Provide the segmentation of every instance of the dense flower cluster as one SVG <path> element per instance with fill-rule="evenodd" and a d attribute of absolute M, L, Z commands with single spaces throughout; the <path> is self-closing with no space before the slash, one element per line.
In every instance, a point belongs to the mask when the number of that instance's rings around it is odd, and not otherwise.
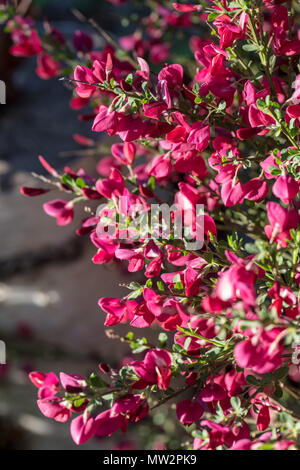
<path fill-rule="evenodd" d="M 101 363 L 99 373 L 86 378 L 60 373 L 60 382 L 55 374 L 31 373 L 30 378 L 38 388 L 38 406 L 46 417 L 65 422 L 75 415 L 71 422 L 71 435 L 78 445 L 95 436 L 109 436 L 144 418 L 160 404 L 176 402 L 176 417 L 193 439 L 193 449 L 270 449 L 283 450 L 296 448 L 300 424 L 296 409 L 287 407 L 299 394 L 295 385 L 297 378 L 291 355 L 299 334 L 300 234 L 299 224 L 300 110 L 300 34 L 296 26 L 298 18 L 290 1 L 214 0 L 192 4 L 152 2 L 156 12 L 143 20 L 145 35 L 139 30 L 131 36 L 122 37 L 114 48 L 111 43 L 101 51 L 93 51 L 93 40 L 85 33 L 77 31 L 70 47 L 60 33 L 47 23 L 45 39 L 39 36 L 31 20 L 17 17 L 7 22 L 13 41 L 12 53 L 21 56 L 38 55 L 37 73 L 44 79 L 61 74 L 62 65 L 56 56 L 63 54 L 67 63 L 79 63 L 69 75 L 75 89 L 71 105 L 76 110 L 91 104 L 91 113 L 80 118 L 93 120 L 93 132 L 116 136 L 109 156 L 102 159 L 97 166 L 98 180 L 81 170 L 77 174 L 67 167 L 62 175 L 40 156 L 40 161 L 53 180 L 53 188 L 21 188 L 25 196 L 37 196 L 53 189 L 65 192 L 69 199 L 54 199 L 44 205 L 44 211 L 61 225 L 72 223 L 76 204 L 90 205 L 90 215 L 76 232 L 90 237 L 95 249 L 94 264 L 104 264 L 119 260 L 127 262 L 128 272 L 144 272 L 144 284 L 134 282 L 127 286 L 130 292 L 121 299 L 101 298 L 98 304 L 106 315 L 105 325 L 111 327 L 123 322 L 136 329 L 154 326 L 162 330 L 155 346 L 129 333 L 125 339 L 135 353 L 143 354 L 140 360 L 129 360 L 117 370 Z M 194 29 L 209 24 L 212 36 L 189 35 L 189 44 L 193 59 L 189 64 L 163 63 L 170 59 L 171 47 L 165 40 L 169 28 Z M 171 209 L 171 233 L 167 240 L 162 237 L 164 219 L 158 217 L 150 232 L 131 228 L 136 217 L 149 214 L 152 205 L 165 202 L 176 209 Z M 196 216 L 197 205 L 203 205 L 201 249 L 189 250 L 188 238 L 196 239 L 199 228 Z M 190 233 L 177 236 L 174 229 L 180 212 Z M 91 147 L 98 144 L 78 135 L 76 140 Z M 121 236 L 128 228 L 135 236 Z M 110 0 L 118 6 L 122 1 Z"/>

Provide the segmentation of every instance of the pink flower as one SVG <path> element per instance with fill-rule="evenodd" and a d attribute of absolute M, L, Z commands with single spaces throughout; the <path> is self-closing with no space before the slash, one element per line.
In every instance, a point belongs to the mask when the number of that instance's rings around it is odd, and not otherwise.
<path fill-rule="evenodd" d="M 71 415 L 71 411 L 66 407 L 63 399 L 58 397 L 52 397 L 43 399 L 37 401 L 38 406 L 43 415 L 56 421 L 64 423 L 70 419 Z"/>
<path fill-rule="evenodd" d="M 125 187 L 123 178 L 121 174 L 117 169 L 113 168 L 110 175 L 109 179 L 104 179 L 96 181 L 96 188 L 99 194 L 103 196 L 108 199 L 112 199 L 114 197 L 118 197 L 122 195 Z"/>
<path fill-rule="evenodd" d="M 73 203 L 62 200 L 54 200 L 44 204 L 43 207 L 46 214 L 57 219 L 57 225 L 64 226 L 70 224 L 73 220 L 74 216 Z"/>
<path fill-rule="evenodd" d="M 191 131 L 187 140 L 188 143 L 191 143 L 196 145 L 197 150 L 201 152 L 203 151 L 208 147 L 210 140 L 211 135 L 210 134 L 210 128 L 209 126 L 205 126 L 204 127 L 202 123 L 194 123 L 192 126 Z"/>
<path fill-rule="evenodd" d="M 99 301 L 99 305 L 103 311 L 107 313 L 105 324 L 107 326 L 112 326 L 121 323 L 126 323 L 130 322 L 133 318 L 133 311 L 137 304 L 133 301 L 128 300 L 126 301 L 121 300 L 112 298 L 101 298 Z"/>
<path fill-rule="evenodd" d="M 296 229 L 299 223 L 300 218 L 297 210 L 293 210 L 289 211 L 278 204 L 274 202 L 268 202 L 266 206 L 267 206 L 267 213 L 270 225 L 265 226 L 265 232 L 269 239 L 273 242 L 275 241 L 277 243 L 277 247 L 285 247 L 288 245 L 288 241 L 291 239 L 290 230 L 292 228 Z"/>
<path fill-rule="evenodd" d="M 159 155 L 154 158 L 151 162 L 150 166 L 149 167 L 149 175 L 151 175 L 158 179 L 158 180 L 162 180 L 170 175 L 172 171 L 172 168 L 171 157 L 167 155 Z"/>
<path fill-rule="evenodd" d="M 230 207 L 234 206 L 239 203 L 242 203 L 245 197 L 245 191 L 243 187 L 240 182 L 227 181 L 222 185 L 221 192 L 222 201 L 226 207 Z"/>
<path fill-rule="evenodd" d="M 21 194 L 28 197 L 34 197 L 39 196 L 45 194 L 49 192 L 49 190 L 40 188 L 36 188 L 22 187 L 20 190 Z"/>
<path fill-rule="evenodd" d="M 39 388 L 38 395 L 39 398 L 43 399 L 55 396 L 59 389 L 59 381 L 57 376 L 52 372 L 46 374 L 39 372 L 31 372 L 29 375 L 30 380 L 35 386 Z"/>
<path fill-rule="evenodd" d="M 171 379 L 171 373 L 172 355 L 164 350 L 155 349 L 147 352 L 145 356 L 144 361 L 137 361 L 132 364 L 136 374 L 141 379 L 137 384 L 143 388 L 144 388 L 148 385 L 157 384 L 160 389 L 167 390 L 169 386 Z"/>
<path fill-rule="evenodd" d="M 93 48 L 93 40 L 90 35 L 85 33 L 85 32 L 78 30 L 77 31 L 76 30 L 72 39 L 73 45 L 76 50 L 85 53 L 90 52 Z"/>
<path fill-rule="evenodd" d="M 249 369 L 256 373 L 265 374 L 278 368 L 282 362 L 282 358 L 283 346 L 275 343 L 277 337 L 279 333 L 279 331 L 275 329 L 268 331 L 262 330 L 250 339 L 247 339 L 237 344 L 234 350 L 234 355 L 236 362 L 240 367 Z"/>
<path fill-rule="evenodd" d="M 40 39 L 37 32 L 33 29 L 26 32 L 26 34 L 22 32 L 16 31 L 12 33 L 12 38 L 15 44 L 10 48 L 10 53 L 15 56 L 20 57 L 30 57 L 35 55 L 43 51 Z"/>
<path fill-rule="evenodd" d="M 123 144 L 113 144 L 111 149 L 112 153 L 112 154 L 120 163 L 128 165 L 132 165 L 134 161 L 136 155 L 137 149 L 136 145 L 134 143 L 126 142 Z"/>
<path fill-rule="evenodd" d="M 68 393 L 80 393 L 84 391 L 84 390 L 87 386 L 87 384 L 84 378 L 80 375 L 71 375 L 61 372 L 60 375 L 60 381 L 62 386 L 66 391 Z"/>
<path fill-rule="evenodd" d="M 269 426 L 270 422 L 270 416 L 269 407 L 267 406 L 262 406 L 259 412 L 257 420 L 257 429 L 260 431 L 264 431 Z"/>
<path fill-rule="evenodd" d="M 40 54 L 39 56 L 38 54 L 38 59 L 36 72 L 39 77 L 46 80 L 54 77 L 60 74 L 60 71 L 61 67 L 59 62 L 53 59 L 51 55 L 45 54 Z"/>
<path fill-rule="evenodd" d="M 94 436 L 96 428 L 95 423 L 95 419 L 91 416 L 85 413 L 72 420 L 70 427 L 70 432 L 74 442 L 78 445 L 84 444 Z"/>
<path fill-rule="evenodd" d="M 203 387 L 199 394 L 199 399 L 204 402 L 207 402 L 220 401 L 225 399 L 227 395 L 224 389 L 219 385 L 215 383 L 209 383 L 209 384 Z"/>
<path fill-rule="evenodd" d="M 177 87 L 181 87 L 183 79 L 183 69 L 181 65 L 177 64 L 173 64 L 163 68 L 159 73 L 158 78 L 161 82 L 161 80 L 166 80 L 167 84 L 168 87 L 173 88 Z"/>
<path fill-rule="evenodd" d="M 188 399 L 180 402 L 177 405 L 176 411 L 178 420 L 185 426 L 189 426 L 200 419 L 202 416 L 204 412 L 203 408 L 201 406 L 197 401 Z"/>
<path fill-rule="evenodd" d="M 267 196 L 269 192 L 269 187 L 267 182 L 262 179 L 258 177 L 259 178 L 254 178 L 250 180 L 246 183 L 244 184 L 243 189 L 245 199 L 251 200 L 256 202 L 260 202 L 264 200 Z"/>
<path fill-rule="evenodd" d="M 296 195 L 298 194 L 299 190 L 299 183 L 295 181 L 295 180 L 292 176 L 288 175 L 280 175 L 276 180 L 276 181 L 273 186 L 272 191 L 274 195 L 280 199 L 281 199 L 284 204 L 289 204 Z"/>
<path fill-rule="evenodd" d="M 217 28 L 220 36 L 220 45 L 221 49 L 225 49 L 232 46 L 232 45 L 235 40 L 243 38 L 244 34 L 243 30 L 232 22 L 230 17 L 226 15 L 219 15 L 214 22 L 214 24 Z M 242 26 L 245 27 L 245 22 Z"/>

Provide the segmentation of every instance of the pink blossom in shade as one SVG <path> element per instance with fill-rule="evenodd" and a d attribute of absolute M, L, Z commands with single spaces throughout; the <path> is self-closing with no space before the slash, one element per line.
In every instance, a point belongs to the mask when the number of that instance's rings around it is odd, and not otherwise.
<path fill-rule="evenodd" d="M 225 387 L 229 397 L 235 396 L 240 394 L 244 389 L 247 384 L 245 377 L 245 376 L 242 372 L 238 372 L 234 369 L 232 369 L 232 370 L 226 373 L 224 377 L 224 387 Z"/>
<path fill-rule="evenodd" d="M 281 47 L 277 48 L 276 54 L 278 55 L 289 56 L 287 57 L 292 56 L 300 54 L 300 40 L 296 39 L 292 40 L 287 40 Z"/>
<path fill-rule="evenodd" d="M 60 375 L 60 381 L 62 386 L 66 391 L 68 393 L 81 393 L 87 387 L 87 383 L 84 378 L 83 376 L 74 374 L 72 375 L 61 372 Z"/>
<path fill-rule="evenodd" d="M 235 182 L 233 181 L 227 181 L 226 183 L 222 184 L 221 193 L 221 197 L 225 207 L 230 207 L 234 206 L 239 203 L 242 203 L 245 197 L 244 187 L 242 186 L 240 182 L 233 183 Z"/>
<path fill-rule="evenodd" d="M 188 399 L 177 403 L 176 411 L 178 420 L 185 426 L 189 426 L 200 419 L 203 415 L 204 411 L 200 404 L 195 400 L 190 400 Z"/>
<path fill-rule="evenodd" d="M 28 197 L 34 197 L 42 195 L 47 193 L 51 190 L 39 188 L 21 187 L 20 190 L 21 194 Z"/>
<path fill-rule="evenodd" d="M 234 437 L 231 432 L 228 426 L 225 426 L 221 424 L 214 422 L 210 420 L 204 420 L 200 422 L 201 426 L 205 426 L 208 430 L 209 434 L 209 448 L 215 450 L 216 448 L 225 444 L 230 445 L 234 442 Z"/>
<path fill-rule="evenodd" d="M 39 77 L 46 80 L 50 79 L 60 74 L 60 63 L 52 58 L 50 55 L 46 54 L 39 54 L 37 60 L 37 65 L 36 72 Z"/>
<path fill-rule="evenodd" d="M 73 439 L 76 444 L 79 445 L 86 443 L 89 440 L 95 435 L 96 426 L 95 425 L 95 418 L 91 416 L 90 417 L 87 413 L 83 413 L 83 414 L 79 416 L 72 420 L 70 427 L 70 432 Z"/>
<path fill-rule="evenodd" d="M 219 385 L 215 383 L 208 383 L 210 384 L 204 386 L 200 392 L 198 398 L 205 403 L 224 400 L 227 396 L 226 391 Z"/>
<path fill-rule="evenodd" d="M 90 52 L 93 48 L 93 40 L 91 36 L 83 31 L 77 30 L 74 34 L 72 41 L 74 48 L 78 51 L 85 53 Z"/>
<path fill-rule="evenodd" d="M 102 199 L 102 196 L 96 191 L 92 189 L 88 188 L 82 188 L 81 190 L 86 199 L 91 200 L 97 200 Z"/>
<path fill-rule="evenodd" d="M 283 346 L 280 344 L 276 344 L 276 338 L 280 332 L 274 328 L 273 330 L 267 331 L 263 330 L 251 338 L 242 341 L 235 346 L 234 355 L 236 362 L 239 367 L 249 369 L 258 374 L 265 374 L 276 369 L 281 365 L 282 361 Z"/>
<path fill-rule="evenodd" d="M 168 109 L 167 105 L 165 103 L 161 102 L 154 102 L 156 103 L 152 103 L 144 104 L 143 106 L 144 116 L 150 118 L 157 120 L 159 120 L 164 112 Z"/>
<path fill-rule="evenodd" d="M 258 177 L 259 178 L 254 178 L 250 180 L 243 185 L 243 190 L 245 199 L 252 200 L 250 201 L 260 202 L 264 200 L 267 196 L 269 192 L 269 187 L 267 182 L 262 179 Z"/>
<path fill-rule="evenodd" d="M 51 398 L 46 398 L 38 400 L 37 404 L 42 414 L 48 418 L 51 418 L 58 422 L 65 423 L 70 419 L 71 415 L 71 411 L 66 407 L 64 402 L 62 398 L 56 397 L 49 397 Z"/>
<path fill-rule="evenodd" d="M 272 191 L 275 196 L 282 200 L 283 204 L 289 204 L 298 193 L 299 191 L 299 183 L 292 176 L 288 175 L 280 175 L 276 180 L 273 186 Z"/>
<path fill-rule="evenodd" d="M 235 40 L 242 38 L 244 34 L 240 27 L 234 24 L 229 16 L 225 15 L 219 15 L 214 22 L 214 25 L 218 28 L 218 33 L 220 36 L 220 48 L 225 49 L 232 46 Z"/>
<path fill-rule="evenodd" d="M 296 229 L 299 223 L 300 219 L 298 211 L 295 209 L 289 211 L 278 204 L 274 202 L 268 202 L 266 205 L 267 209 L 267 213 L 270 224 L 265 227 L 265 232 L 269 239 L 273 242 L 275 241 L 277 243 L 277 247 L 284 247 L 288 246 L 289 240 L 291 239 L 290 230 L 292 228 Z"/>
<path fill-rule="evenodd" d="M 53 200 L 43 205 L 44 210 L 46 214 L 57 219 L 57 225 L 63 226 L 68 225 L 72 222 L 74 217 L 74 213 L 72 201 L 70 202 L 62 200 Z"/>
<path fill-rule="evenodd" d="M 237 135 L 238 139 L 242 140 L 242 141 L 251 139 L 252 138 L 259 134 L 261 130 L 261 127 L 253 127 L 251 128 L 241 128 L 238 130 L 237 131 Z"/>
<path fill-rule="evenodd" d="M 150 48 L 149 53 L 149 60 L 154 64 L 158 64 L 167 60 L 170 54 L 170 44 L 168 43 L 163 43 L 159 42 L 157 43 L 153 43 Z"/>
<path fill-rule="evenodd" d="M 159 80 L 166 80 L 168 88 L 172 88 L 180 87 L 182 86 L 183 78 L 183 69 L 181 65 L 177 64 L 173 64 L 166 67 L 165 67 L 159 72 L 158 77 Z"/>
<path fill-rule="evenodd" d="M 137 361 L 132 363 L 132 367 L 134 368 L 136 374 L 140 379 L 139 384 L 140 382 L 144 389 L 148 385 L 157 384 L 159 389 L 167 390 L 169 387 L 171 379 L 171 373 L 172 355 L 164 350 L 155 349 L 147 352 L 145 356 L 144 361 Z"/>
<path fill-rule="evenodd" d="M 258 431 L 263 431 L 268 428 L 268 427 L 270 423 L 270 414 L 269 407 L 267 406 L 262 406 L 259 412 L 257 419 L 257 427 Z"/>
<path fill-rule="evenodd" d="M 101 298 L 98 303 L 101 309 L 107 314 L 105 322 L 105 326 L 113 326 L 120 323 L 128 323 L 133 319 L 134 315 L 133 311 L 138 304 L 134 301 L 128 300 L 126 301 L 118 299 L 110 298 Z"/>

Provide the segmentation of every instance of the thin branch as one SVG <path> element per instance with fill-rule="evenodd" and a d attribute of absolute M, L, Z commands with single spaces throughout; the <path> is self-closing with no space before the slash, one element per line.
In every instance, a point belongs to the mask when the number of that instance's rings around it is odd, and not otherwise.
<path fill-rule="evenodd" d="M 85 15 L 77 9 L 73 9 L 71 10 L 73 14 L 80 22 L 90 24 L 96 32 L 97 31 L 100 36 L 104 38 L 106 42 L 113 46 L 116 50 L 126 54 L 125 57 L 128 62 L 136 69 L 138 69 L 138 67 L 136 61 L 126 53 L 114 39 L 97 23 L 94 19 L 85 17 Z"/>

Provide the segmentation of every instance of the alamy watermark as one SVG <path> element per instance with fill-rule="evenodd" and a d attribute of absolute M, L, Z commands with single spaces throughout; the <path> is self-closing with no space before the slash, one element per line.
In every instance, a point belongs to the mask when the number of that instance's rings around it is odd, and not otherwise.
<path fill-rule="evenodd" d="M 184 244 L 186 250 L 200 250 L 204 244 L 204 205 L 200 204 L 184 209 L 182 209 L 175 204 L 171 206 L 167 204 L 153 204 L 147 207 L 140 203 L 133 203 L 129 196 L 121 196 L 118 201 L 114 201 L 114 207 L 109 208 L 106 204 L 100 205 L 97 211 L 97 215 L 100 219 L 96 230 L 98 237 L 101 238 L 106 235 L 113 239 L 135 241 L 141 240 L 150 237 L 155 240 L 181 240 Z"/>
<path fill-rule="evenodd" d="M 6 85 L 4 81 L 0 80 L 0 104 L 6 104 Z"/>
<path fill-rule="evenodd" d="M 0 365 L 2 365 L 6 364 L 6 346 L 4 341 L 0 340 Z"/>

